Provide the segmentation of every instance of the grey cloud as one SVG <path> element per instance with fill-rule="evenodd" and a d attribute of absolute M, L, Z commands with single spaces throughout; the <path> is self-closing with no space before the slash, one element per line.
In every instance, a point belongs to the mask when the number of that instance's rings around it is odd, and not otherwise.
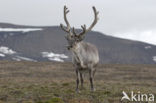
<path fill-rule="evenodd" d="M 63 6 L 66 5 L 68 6 L 71 12 L 68 16 L 70 22 L 72 26 L 79 28 L 82 24 L 86 23 L 88 27 L 92 21 L 93 17 L 93 13 L 91 9 L 91 6 L 95 5 L 100 12 L 99 17 L 100 15 L 100 19 L 94 30 L 100 31 L 107 34 L 112 35 L 119 36 L 115 34 L 120 34 L 120 37 L 127 37 L 124 34 L 128 32 L 131 33 L 135 30 L 140 33 L 148 31 L 154 31 L 156 27 L 156 19 L 155 21 L 156 15 L 156 0 L 103 0 L 0 0 L 0 22 L 8 22 L 17 24 L 34 25 L 59 25 L 61 22 L 64 23 L 63 18 Z M 131 35 L 138 35 L 135 33 Z M 135 38 L 136 40 L 137 36 L 134 36 Z M 141 38 L 145 38 L 140 36 L 139 36 Z"/>

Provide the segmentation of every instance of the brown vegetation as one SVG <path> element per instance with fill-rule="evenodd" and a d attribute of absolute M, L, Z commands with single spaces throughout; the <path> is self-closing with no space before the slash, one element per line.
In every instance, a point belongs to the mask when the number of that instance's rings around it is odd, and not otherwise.
<path fill-rule="evenodd" d="M 120 103 L 120 98 L 121 100 L 123 90 L 128 92 L 133 90 L 134 91 L 140 91 L 143 93 L 152 93 L 156 95 L 156 65 L 114 65 L 110 64 L 104 65 L 99 65 L 97 68 L 97 72 L 95 75 L 95 80 L 96 92 L 90 92 L 89 85 L 88 77 L 88 73 L 85 74 L 85 80 L 84 87 L 79 94 L 75 93 L 75 72 L 73 67 L 71 63 L 44 62 L 26 62 L 0 61 L 0 103 Z"/>

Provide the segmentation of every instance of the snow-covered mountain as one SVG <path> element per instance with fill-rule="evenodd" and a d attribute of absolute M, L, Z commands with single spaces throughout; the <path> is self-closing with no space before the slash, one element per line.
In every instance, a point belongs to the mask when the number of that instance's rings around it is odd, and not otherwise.
<path fill-rule="evenodd" d="M 9 60 L 22 61 L 20 60 L 33 61 L 35 62 L 40 61 L 59 61 L 57 62 L 71 61 L 71 54 L 66 48 L 67 43 L 65 39 L 64 40 L 65 32 L 60 29 L 59 27 L 41 26 L 30 26 L 16 25 L 4 23 L 0 23 L 0 60 Z M 86 36 L 85 40 L 94 44 L 98 47 L 100 56 L 100 62 L 103 63 L 114 63 L 119 64 L 123 63 L 130 64 L 156 64 L 156 46 L 154 45 L 149 44 L 141 42 L 124 39 L 117 38 L 113 37 L 97 32 L 89 32 Z"/>
<path fill-rule="evenodd" d="M 30 58 L 20 56 L 17 54 L 21 54 L 16 52 L 17 51 L 14 51 L 11 49 L 7 47 L 3 46 L 1 46 L 0 49 L 0 57 L 4 59 L 7 55 L 8 58 L 9 56 L 12 57 L 8 60 L 12 59 L 10 60 L 20 61 L 24 60 L 25 61 L 32 61 L 36 62 L 38 61 Z M 64 62 L 63 58 L 64 59 L 68 58 L 69 57 L 64 54 L 58 54 L 51 52 L 41 52 L 43 58 L 47 58 L 48 60 L 53 61 Z"/>

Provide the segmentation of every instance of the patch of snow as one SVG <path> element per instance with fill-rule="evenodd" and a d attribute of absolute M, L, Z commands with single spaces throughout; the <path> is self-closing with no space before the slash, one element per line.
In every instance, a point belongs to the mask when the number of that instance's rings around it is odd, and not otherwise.
<path fill-rule="evenodd" d="M 153 56 L 153 61 L 156 62 L 156 56 Z"/>
<path fill-rule="evenodd" d="M 15 57 L 11 59 L 13 59 L 13 60 L 17 61 L 21 61 L 21 59 Z"/>
<path fill-rule="evenodd" d="M 68 58 L 69 57 L 64 54 L 56 54 L 52 52 L 42 52 L 42 56 L 45 58 L 47 58 L 52 61 L 64 62 L 63 58 L 64 59 Z"/>
<path fill-rule="evenodd" d="M 17 56 L 11 59 L 18 61 L 24 60 L 25 61 L 29 61 L 38 62 L 35 60 L 30 58 L 19 56 Z"/>
<path fill-rule="evenodd" d="M 153 47 L 149 46 L 145 46 L 145 49 L 151 49 Z"/>
<path fill-rule="evenodd" d="M 0 57 L 5 57 L 5 55 L 0 53 Z"/>
<path fill-rule="evenodd" d="M 35 31 L 44 30 L 41 28 L 0 28 L 0 32 L 26 32 Z"/>
<path fill-rule="evenodd" d="M 11 55 L 11 54 L 15 54 L 16 52 L 11 49 L 7 48 L 9 47 L 1 46 L 0 49 L 0 53 Z"/>
<path fill-rule="evenodd" d="M 54 61 L 63 62 L 65 61 L 57 57 L 52 57 L 54 58 L 49 58 L 49 60 Z"/>

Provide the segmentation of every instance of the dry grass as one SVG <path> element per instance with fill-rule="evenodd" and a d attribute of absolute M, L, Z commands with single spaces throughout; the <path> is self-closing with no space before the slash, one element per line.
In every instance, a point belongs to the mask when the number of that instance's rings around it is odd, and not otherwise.
<path fill-rule="evenodd" d="M 75 93 L 75 72 L 73 67 L 71 63 L 67 63 L 45 62 L 22 62 L 4 61 L 0 61 L 0 103 L 119 103 L 122 96 L 122 90 L 129 92 L 133 90 L 134 91 L 140 91 L 143 93 L 152 93 L 156 95 L 156 65 L 114 65 L 110 64 L 104 65 L 99 65 L 97 68 L 97 72 L 95 76 L 95 80 L 96 92 L 90 92 L 89 87 L 88 74 L 85 74 L 85 85 L 79 94 Z"/>

